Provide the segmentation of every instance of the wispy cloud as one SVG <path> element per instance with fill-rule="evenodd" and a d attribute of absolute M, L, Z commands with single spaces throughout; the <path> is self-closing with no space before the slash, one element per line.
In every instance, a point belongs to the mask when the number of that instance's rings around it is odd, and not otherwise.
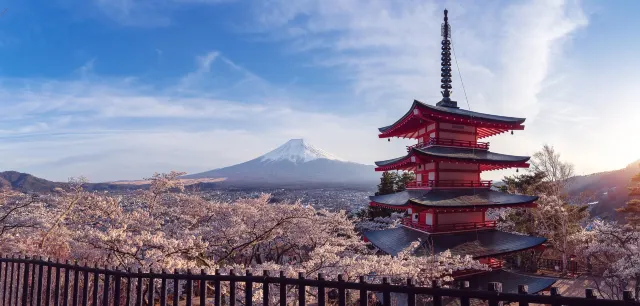
<path fill-rule="evenodd" d="M 89 77 L 66 80 L 36 79 L 0 79 L 0 136 L 4 144 L 0 154 L 0 167 L 26 171 L 52 179 L 64 179 L 68 176 L 85 175 L 95 181 L 144 177 L 155 171 L 181 170 L 200 171 L 224 166 L 253 158 L 289 139 L 304 137 L 318 146 L 349 160 L 367 163 L 404 154 L 408 141 L 383 141 L 377 138 L 376 127 L 391 123 L 405 112 L 414 98 L 433 104 L 439 100 L 439 30 L 443 6 L 433 1 L 298 0 L 251 1 L 253 28 L 251 37 L 269 41 L 286 53 L 310 60 L 302 64 L 324 73 L 348 90 L 333 94 L 303 82 L 275 86 L 268 76 L 248 69 L 234 60 L 236 55 L 215 50 L 204 51 L 192 59 L 192 70 L 161 85 L 133 77 L 104 77 L 93 71 Z M 603 165 L 592 161 L 604 160 L 616 144 L 613 135 L 639 114 L 627 98 L 640 95 L 633 79 L 610 88 L 590 83 L 568 60 L 573 35 L 587 28 L 588 20 L 579 1 L 447 2 L 452 24 L 455 49 L 472 110 L 528 118 L 526 130 L 490 139 L 493 151 L 514 154 L 530 154 L 545 142 L 555 145 L 583 171 L 602 170 Z M 95 2 L 106 14 L 123 23 L 168 25 L 179 0 Z M 467 107 L 459 76 L 454 72 L 454 96 L 462 108 Z M 624 160 L 640 149 L 626 143 L 626 148 L 616 151 L 616 160 Z M 612 100 L 627 104 L 615 108 L 601 102 Z M 498 179 L 504 173 L 486 173 L 485 178 Z M 166 62 L 176 54 L 158 52 Z M 605 145 L 594 147 L 592 137 L 596 137 Z M 84 66 L 89 73 L 95 62 L 89 61 Z M 318 112 L 317 105 L 332 104 Z M 281 65 L 297 65 L 296 60 Z"/>
<path fill-rule="evenodd" d="M 162 26 L 169 26 L 172 22 L 172 16 L 174 12 L 183 9 L 185 5 L 215 5 L 233 2 L 235 0 L 94 0 L 96 6 L 104 15 L 121 24 L 127 26 L 153 27 Z"/>

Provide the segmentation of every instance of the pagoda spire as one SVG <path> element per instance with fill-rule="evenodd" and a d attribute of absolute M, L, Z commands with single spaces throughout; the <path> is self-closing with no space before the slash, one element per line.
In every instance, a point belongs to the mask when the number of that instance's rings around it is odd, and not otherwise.
<path fill-rule="evenodd" d="M 448 22 L 448 10 L 444 9 L 444 21 L 441 27 L 442 42 L 441 53 L 441 86 L 443 99 L 435 105 L 456 108 L 457 108 L 457 102 L 451 100 L 450 96 L 451 96 L 452 83 L 451 64 L 451 43 L 450 39 L 451 35 L 451 28 Z"/>

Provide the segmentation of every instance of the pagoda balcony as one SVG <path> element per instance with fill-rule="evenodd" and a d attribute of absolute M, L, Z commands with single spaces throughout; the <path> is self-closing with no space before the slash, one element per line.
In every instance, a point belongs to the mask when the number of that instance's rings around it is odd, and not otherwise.
<path fill-rule="evenodd" d="M 427 181 L 411 181 L 406 184 L 407 189 L 437 188 L 489 188 L 493 185 L 491 180 L 479 180 L 481 181 L 473 180 L 429 180 Z"/>
<path fill-rule="evenodd" d="M 417 222 L 412 220 L 411 217 L 406 217 L 402 219 L 402 225 L 411 228 L 430 233 L 447 232 L 472 231 L 470 230 L 486 229 L 495 228 L 497 223 L 498 222 L 494 220 L 481 222 L 457 223 L 449 224 L 429 225 Z"/>
<path fill-rule="evenodd" d="M 438 138 L 430 137 L 429 141 L 416 144 L 411 146 L 407 146 L 407 151 L 410 152 L 414 148 L 418 148 L 418 149 L 434 145 L 446 146 L 466 148 L 470 148 L 484 150 L 489 150 L 489 142 L 483 142 L 460 140 L 444 138 Z"/>

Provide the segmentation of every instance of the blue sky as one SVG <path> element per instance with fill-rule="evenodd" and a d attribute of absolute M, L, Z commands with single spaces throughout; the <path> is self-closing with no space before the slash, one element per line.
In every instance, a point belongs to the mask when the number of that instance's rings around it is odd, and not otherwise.
<path fill-rule="evenodd" d="M 292 138 L 301 138 L 340 157 L 357 162 L 368 163 L 401 155 L 409 141 L 378 139 L 376 128 L 393 122 L 407 110 L 414 98 L 430 103 L 439 101 L 439 29 L 444 7 L 450 10 L 454 44 L 469 100 L 467 106 L 457 72 L 454 76 L 454 96 L 461 106 L 476 111 L 528 118 L 526 131 L 489 138 L 493 151 L 519 155 L 531 154 L 545 143 L 553 144 L 580 174 L 621 168 L 640 157 L 640 142 L 632 141 L 640 131 L 639 82 L 640 23 L 634 14 L 640 9 L 638 1 L 443 1 L 277 0 L 265 1 L 217 0 L 77 0 L 26 1 L 8 0 L 1 4 L 7 10 L 0 18 L 0 169 L 22 171 L 56 181 L 82 175 L 93 181 L 142 178 L 157 172 L 174 170 L 197 172 L 237 163 L 259 156 Z M 514 171 L 489 172 L 483 176 L 494 180 Z"/>

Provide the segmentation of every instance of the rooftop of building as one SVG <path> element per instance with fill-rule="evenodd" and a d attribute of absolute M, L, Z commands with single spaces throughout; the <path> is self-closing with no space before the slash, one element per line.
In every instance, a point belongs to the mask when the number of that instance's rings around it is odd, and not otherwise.
<path fill-rule="evenodd" d="M 449 250 L 456 255 L 470 255 L 475 258 L 479 258 L 495 256 L 533 248 L 546 242 L 547 238 L 513 234 L 491 229 L 468 231 L 464 232 L 431 234 L 401 226 L 400 227 L 376 231 L 365 232 L 364 235 L 373 245 L 383 252 L 393 256 L 405 249 L 413 242 L 418 240 L 421 241 L 421 245 L 416 251 L 416 255 L 423 255 L 431 252 L 438 253 Z"/>
<path fill-rule="evenodd" d="M 427 206 L 437 208 L 473 208 L 502 207 L 515 205 L 532 203 L 539 198 L 535 196 L 519 195 L 506 193 L 487 189 L 459 188 L 457 189 L 442 189 L 420 190 L 407 190 L 391 194 L 374 196 L 369 197 L 370 201 L 388 206 L 405 206 L 409 204 L 414 204 Z"/>

